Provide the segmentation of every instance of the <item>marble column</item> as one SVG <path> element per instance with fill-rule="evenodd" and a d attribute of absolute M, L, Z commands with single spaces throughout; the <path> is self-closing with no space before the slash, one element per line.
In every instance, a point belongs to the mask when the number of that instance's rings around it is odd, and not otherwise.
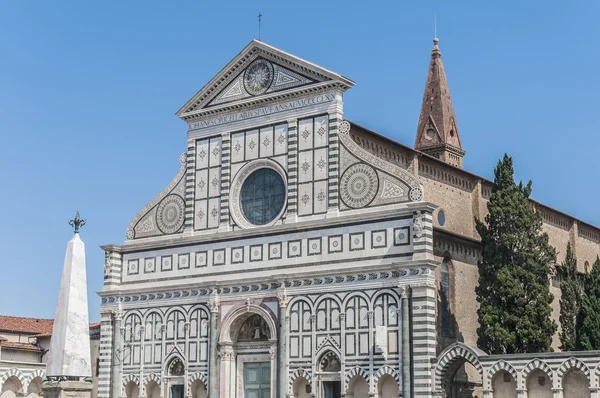
<path fill-rule="evenodd" d="M 410 324 L 409 301 L 409 287 L 406 285 L 401 285 L 400 290 L 402 309 L 402 394 L 403 398 L 411 397 L 411 382 L 410 361 L 411 357 L 410 352 Z"/>
<path fill-rule="evenodd" d="M 286 397 L 287 391 L 287 349 L 287 311 L 288 297 L 284 287 L 284 289 L 278 293 L 279 309 L 279 341 L 278 339 L 279 347 L 278 352 L 279 358 L 278 369 L 279 367 L 278 386 L 278 396 L 282 398 Z M 270 337 L 275 338 L 275 335 Z"/>
<path fill-rule="evenodd" d="M 563 398 L 563 389 L 561 388 L 554 388 L 552 389 L 553 393 L 553 398 Z"/>
<path fill-rule="evenodd" d="M 217 329 L 218 314 L 219 308 L 219 299 L 215 288 L 209 301 L 210 313 L 210 340 L 209 363 L 209 387 L 208 398 L 217 398 L 217 364 L 218 350 L 217 346 L 218 342 Z M 223 379 L 223 374 L 220 375 Z"/>
<path fill-rule="evenodd" d="M 145 398 L 149 395 L 147 395 L 146 387 L 144 383 L 144 362 L 145 334 L 145 326 L 143 323 L 140 327 L 140 364 L 139 383 L 140 383 L 139 390 L 139 394 L 140 394 L 138 398 Z"/>
<path fill-rule="evenodd" d="M 525 389 L 517 389 L 517 397 L 520 398 L 527 398 L 527 390 Z"/>

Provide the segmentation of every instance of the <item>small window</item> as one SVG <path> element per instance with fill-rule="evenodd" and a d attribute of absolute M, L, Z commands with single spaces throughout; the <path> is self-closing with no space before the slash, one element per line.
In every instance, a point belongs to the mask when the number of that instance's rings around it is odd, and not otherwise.
<path fill-rule="evenodd" d="M 438 223 L 440 226 L 444 226 L 446 221 L 445 213 L 443 210 L 439 210 L 437 215 Z"/>

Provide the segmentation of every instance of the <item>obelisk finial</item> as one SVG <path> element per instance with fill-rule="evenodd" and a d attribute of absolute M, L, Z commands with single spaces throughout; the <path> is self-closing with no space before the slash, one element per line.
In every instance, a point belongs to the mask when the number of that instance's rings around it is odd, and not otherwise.
<path fill-rule="evenodd" d="M 86 220 L 80 218 L 79 211 L 77 211 L 74 219 L 70 219 L 68 224 L 74 227 L 74 232 L 75 234 L 79 233 L 80 226 L 81 227 L 82 227 L 86 224 Z"/>

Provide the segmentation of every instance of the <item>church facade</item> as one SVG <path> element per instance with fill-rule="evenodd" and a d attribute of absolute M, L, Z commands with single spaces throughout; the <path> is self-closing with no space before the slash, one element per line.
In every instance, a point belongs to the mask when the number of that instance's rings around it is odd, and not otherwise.
<path fill-rule="evenodd" d="M 478 243 L 473 218 L 484 218 L 492 182 L 462 170 L 463 149 L 436 38 L 434 44 L 414 149 L 398 143 L 343 118 L 343 94 L 355 84 L 345 77 L 256 40 L 252 42 L 177 112 L 188 125 L 187 151 L 180 156 L 181 169 L 171 182 L 131 220 L 123 245 L 105 245 L 105 283 L 102 292 L 100 358 L 98 389 L 99 398 L 310 397 L 430 397 L 441 393 L 443 375 L 459 357 L 454 343 L 475 345 L 477 323 L 474 287 L 477 280 Z M 535 202 L 542 213 L 553 244 L 560 249 L 570 240 L 583 267 L 599 253 L 600 231 L 594 227 Z M 481 374 L 464 372 L 461 391 L 488 388 Z M 434 371 L 439 356 L 448 359 Z M 473 351 L 475 356 L 485 358 L 485 353 Z"/>

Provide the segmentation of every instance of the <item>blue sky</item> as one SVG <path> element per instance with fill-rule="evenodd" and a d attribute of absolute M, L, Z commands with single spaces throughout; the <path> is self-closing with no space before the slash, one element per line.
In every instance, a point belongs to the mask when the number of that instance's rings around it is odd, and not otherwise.
<path fill-rule="evenodd" d="M 506 151 L 514 157 L 517 179 L 532 179 L 535 199 L 599 226 L 600 215 L 597 211 L 600 135 L 596 120 L 600 106 L 596 28 L 600 2 L 594 1 L 413 1 L 366 2 L 326 1 L 281 2 L 257 0 L 252 2 L 164 1 L 5 1 L 0 2 L 0 142 L 1 223 L 0 314 L 53 318 L 66 245 L 73 232 L 66 222 L 78 209 L 88 221 L 81 234 L 86 244 L 91 320 L 99 320 L 99 292 L 103 279 L 103 244 L 123 242 L 127 224 L 140 208 L 164 187 L 179 170 L 178 156 L 186 149 L 186 125 L 173 114 L 257 34 L 256 14 L 263 13 L 263 41 L 352 78 L 357 85 L 345 94 L 345 117 L 408 145 L 413 145 L 432 43 L 434 11 L 437 15 L 437 30 L 464 148 L 466 169 L 491 179 L 495 163 Z"/>

